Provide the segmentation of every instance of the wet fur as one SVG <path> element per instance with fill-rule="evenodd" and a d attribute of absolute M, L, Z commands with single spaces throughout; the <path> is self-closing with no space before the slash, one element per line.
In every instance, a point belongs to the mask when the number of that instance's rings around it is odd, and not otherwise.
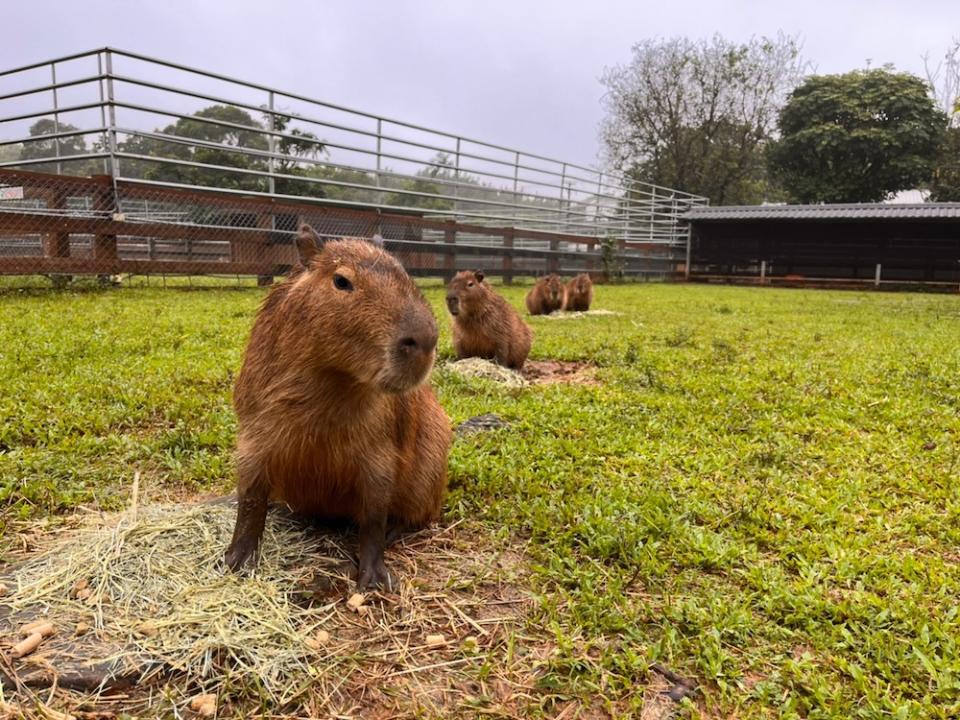
<path fill-rule="evenodd" d="M 539 279 L 524 300 L 528 311 L 532 315 L 540 315 L 549 314 L 563 308 L 565 303 L 566 288 L 558 275 L 550 274 Z"/>
<path fill-rule="evenodd" d="M 588 311 L 592 302 L 593 296 L 593 283 L 588 273 L 580 273 L 569 282 L 566 287 L 566 301 L 563 309 L 569 311 Z"/>
<path fill-rule="evenodd" d="M 382 584 L 387 578 L 381 560 L 387 530 L 420 528 L 438 517 L 446 486 L 446 466 L 451 437 L 448 419 L 425 380 L 435 359 L 436 323 L 423 296 L 393 256 L 368 242 L 352 240 L 326 243 L 322 248 L 301 245 L 301 268 L 269 293 L 258 313 L 234 391 L 234 405 L 238 416 L 237 467 L 240 510 L 233 540 L 225 558 L 232 568 L 244 564 L 259 542 L 266 499 L 286 503 L 293 511 L 325 518 L 349 518 L 361 526 L 360 584 Z M 334 287 L 333 273 L 350 273 L 355 289 L 349 294 Z M 408 336 L 423 340 L 413 352 L 402 349 L 396 339 Z"/>
<path fill-rule="evenodd" d="M 453 317 L 453 345 L 458 359 L 477 357 L 494 360 L 500 365 L 517 370 L 522 369 L 530 350 L 533 337 L 532 331 L 509 302 L 486 284 L 481 273 L 470 271 L 462 271 L 455 276 L 448 286 L 448 310 L 451 304 L 451 298 L 455 298 L 458 311 Z"/>

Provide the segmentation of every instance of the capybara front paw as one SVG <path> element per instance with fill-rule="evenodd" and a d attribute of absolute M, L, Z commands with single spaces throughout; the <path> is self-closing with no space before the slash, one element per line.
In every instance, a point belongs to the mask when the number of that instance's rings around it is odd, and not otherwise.
<path fill-rule="evenodd" d="M 233 571 L 239 571 L 253 556 L 256 549 L 256 543 L 241 541 L 234 541 L 227 549 L 224 556 L 224 560 L 227 566 Z"/>
<path fill-rule="evenodd" d="M 361 560 L 358 573 L 357 586 L 360 591 L 379 589 L 383 589 L 388 592 L 392 592 L 397 584 L 391 573 L 387 570 L 382 556 L 376 559 L 366 562 Z"/>

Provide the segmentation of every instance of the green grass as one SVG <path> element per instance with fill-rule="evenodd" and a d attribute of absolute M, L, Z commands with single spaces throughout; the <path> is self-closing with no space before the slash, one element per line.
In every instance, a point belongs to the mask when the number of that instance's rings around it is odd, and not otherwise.
<path fill-rule="evenodd" d="M 489 411 L 513 421 L 512 429 L 458 439 L 451 454 L 447 521 L 474 516 L 530 542 L 534 567 L 528 585 L 539 601 L 535 622 L 553 635 L 558 648 L 539 679 L 543 688 L 571 696 L 596 696 L 637 706 L 652 661 L 699 679 L 704 692 L 690 716 L 841 718 L 948 718 L 960 714 L 960 344 L 960 299 L 949 296 L 650 285 L 597 287 L 596 306 L 623 313 L 564 321 L 534 318 L 534 357 L 593 361 L 598 367 L 599 386 L 540 386 L 516 391 L 440 371 L 433 376 L 442 402 L 454 422 Z M 124 504 L 134 469 L 150 487 L 226 489 L 231 483 L 234 422 L 228 395 L 261 290 L 228 288 L 195 291 L 142 288 L 83 292 L 9 292 L 0 296 L 0 501 L 5 519 L 58 517 L 80 504 L 112 508 Z M 426 287 L 442 325 L 441 358 L 452 356 L 440 286 Z M 504 290 L 521 307 L 523 287 Z M 9 529 L 0 544 L 15 542 Z"/>

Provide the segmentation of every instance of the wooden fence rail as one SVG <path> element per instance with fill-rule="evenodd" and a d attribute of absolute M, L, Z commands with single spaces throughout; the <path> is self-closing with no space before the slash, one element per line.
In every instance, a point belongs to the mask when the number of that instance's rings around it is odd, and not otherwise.
<path fill-rule="evenodd" d="M 288 270 L 296 260 L 293 236 L 300 222 L 308 222 L 324 237 L 381 235 L 387 248 L 398 255 L 411 274 L 449 276 L 462 267 L 482 267 L 489 275 L 502 275 L 508 283 L 517 275 L 588 272 L 598 276 L 612 269 L 604 266 L 600 238 L 511 227 L 497 227 L 425 217 L 419 212 L 399 213 L 275 199 L 118 181 L 108 176 L 84 178 L 0 169 L 0 274 L 230 274 L 259 276 L 265 281 Z M 675 275 L 680 269 L 671 249 L 657 246 L 645 252 L 629 251 L 620 240 L 611 259 L 626 274 Z"/>

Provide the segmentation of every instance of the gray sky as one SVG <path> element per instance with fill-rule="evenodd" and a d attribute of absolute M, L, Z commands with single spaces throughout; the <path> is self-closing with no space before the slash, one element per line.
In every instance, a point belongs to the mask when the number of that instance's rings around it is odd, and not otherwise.
<path fill-rule="evenodd" d="M 0 69 L 107 45 L 151 55 L 421 124 L 588 165 L 596 161 L 603 88 L 598 80 L 605 67 L 628 62 L 632 43 L 648 37 L 683 35 L 695 38 L 719 33 L 736 41 L 780 31 L 801 36 L 805 58 L 825 74 L 890 62 L 900 69 L 923 74 L 922 53 L 941 56 L 953 36 L 960 36 L 960 3 L 956 0 L 845 2 L 841 0 L 780 3 L 770 1 L 651 3 L 616 0 L 504 0 L 429 2 L 422 0 L 345 0 L 341 2 L 290 0 L 168 0 L 147 3 L 134 0 L 87 0 L 55 3 L 4 2 L 3 21 L 8 29 L 0 46 Z"/>

